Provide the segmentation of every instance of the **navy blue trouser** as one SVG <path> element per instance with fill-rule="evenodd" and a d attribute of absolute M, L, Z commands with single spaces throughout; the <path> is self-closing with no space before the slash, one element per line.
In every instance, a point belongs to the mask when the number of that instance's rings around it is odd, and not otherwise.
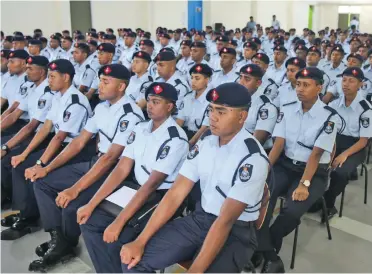
<path fill-rule="evenodd" d="M 362 149 L 362 150 L 348 157 L 341 167 L 337 167 L 334 171 L 331 172 L 331 179 L 329 187 L 327 191 L 325 192 L 324 197 L 326 202 L 327 208 L 333 208 L 335 204 L 337 198 L 343 191 L 346 187 L 349 181 L 350 174 L 361 164 L 362 164 L 366 157 L 366 149 Z M 341 150 L 336 150 L 336 157 L 342 153 L 345 149 Z"/>
<path fill-rule="evenodd" d="M 275 182 L 274 187 L 270 194 L 270 199 L 264 223 L 260 230 L 258 232 L 258 242 L 259 244 L 258 251 L 269 251 L 274 249 L 278 254 L 281 249 L 283 238 L 292 232 L 301 221 L 301 218 L 308 210 L 324 193 L 327 186 L 328 178 L 328 171 L 324 168 L 319 167 L 312 179 L 308 197 L 305 201 L 292 201 L 292 195 L 294 191 L 298 186 L 303 174 L 304 168 L 295 165 L 286 158 L 280 158 L 273 168 L 275 176 Z M 270 228 L 270 223 L 277 200 L 280 196 L 284 196 L 287 199 L 281 212 Z"/>
<path fill-rule="evenodd" d="M 30 180 L 26 180 L 24 175 L 26 169 L 35 165 L 37 160 L 39 160 L 45 151 L 45 149 L 31 153 L 25 161 L 18 166 L 12 170 L 13 201 L 12 207 L 16 210 L 20 210 L 21 216 L 25 218 L 35 217 L 39 217 L 39 212 L 37 203 L 35 198 L 34 189 L 34 184 L 37 184 L 37 182 L 32 183 Z M 77 163 L 86 162 L 90 161 L 95 153 L 95 148 L 93 145 L 93 141 L 91 144 L 86 146 L 82 151 L 66 164 L 69 165 Z M 52 173 L 45 177 L 53 176 Z"/>
<path fill-rule="evenodd" d="M 103 183 L 109 174 L 109 171 L 88 188 L 81 192 L 77 198 L 69 203 L 66 208 L 61 208 L 57 206 L 55 200 L 58 195 L 58 193 L 72 186 L 87 173 L 97 160 L 96 156 L 89 161 L 66 165 L 54 171 L 44 178 L 37 180 L 34 184 L 34 190 L 44 230 L 48 232 L 49 230 L 60 228 L 68 242 L 73 246 L 77 245 L 80 234 L 80 229 L 77 220 L 77 210 L 82 206 L 88 203 Z"/>
<path fill-rule="evenodd" d="M 128 270 L 126 265 L 122 264 L 122 271 L 125 273 L 129 272 L 136 273 L 147 273 L 166 268 L 176 263 L 193 259 L 199 253 L 205 239 L 209 230 L 216 218 L 216 216 L 205 212 L 198 203 L 195 210 L 191 215 L 171 221 L 158 231 L 147 244 L 141 261 L 133 268 Z M 256 230 L 254 222 L 250 222 L 243 225 L 235 224 L 224 246 L 206 272 L 221 273 L 240 273 L 244 266 L 250 259 L 257 246 L 256 237 Z"/>

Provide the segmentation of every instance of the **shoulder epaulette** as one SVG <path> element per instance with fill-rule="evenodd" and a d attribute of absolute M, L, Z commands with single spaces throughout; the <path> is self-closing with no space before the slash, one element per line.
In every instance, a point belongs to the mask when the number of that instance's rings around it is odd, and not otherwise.
<path fill-rule="evenodd" d="M 71 96 L 72 100 L 72 104 L 76 104 L 79 103 L 79 98 L 77 94 L 72 94 Z"/>
<path fill-rule="evenodd" d="M 168 132 L 171 139 L 172 138 L 180 137 L 179 133 L 176 127 L 174 126 L 172 126 L 168 128 Z"/>
<path fill-rule="evenodd" d="M 207 137 L 211 135 L 211 130 L 209 129 L 205 131 L 202 135 L 200 139 L 202 140 Z"/>
<path fill-rule="evenodd" d="M 359 102 L 362 107 L 364 110 L 365 111 L 369 110 L 370 108 L 368 104 L 365 100 L 362 100 Z"/>
<path fill-rule="evenodd" d="M 329 106 L 324 106 L 324 110 L 325 109 L 329 111 L 333 114 L 337 114 L 337 111 L 331 107 Z"/>
<path fill-rule="evenodd" d="M 290 105 L 297 103 L 297 101 L 292 101 L 294 102 L 290 102 L 282 105 L 284 106 L 282 107 Z"/>
<path fill-rule="evenodd" d="M 50 94 L 51 92 L 51 90 L 49 86 L 46 86 L 44 89 L 44 94 L 49 92 Z"/>
<path fill-rule="evenodd" d="M 261 95 L 260 97 L 261 99 L 265 104 L 270 102 L 270 101 L 265 95 Z"/>
<path fill-rule="evenodd" d="M 128 104 L 124 104 L 123 107 L 124 111 L 126 114 L 129 113 L 133 112 L 133 108 L 132 108 L 131 104 L 127 103 Z"/>
<path fill-rule="evenodd" d="M 259 153 L 261 153 L 261 151 L 256 141 L 252 138 L 248 138 L 244 140 L 245 143 L 247 147 L 250 154 Z"/>
<path fill-rule="evenodd" d="M 339 74 L 335 76 L 338 77 L 338 78 L 343 76 L 341 75 L 343 74 Z"/>
<path fill-rule="evenodd" d="M 366 69 L 372 65 L 368 64 L 364 66 L 363 65 L 363 69 Z"/>

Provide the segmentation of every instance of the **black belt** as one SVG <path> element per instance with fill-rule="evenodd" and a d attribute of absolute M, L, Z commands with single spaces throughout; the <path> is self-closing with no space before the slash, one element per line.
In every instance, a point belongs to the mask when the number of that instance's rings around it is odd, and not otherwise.
<path fill-rule="evenodd" d="M 299 167 L 306 167 L 307 163 L 306 162 L 302 162 L 300 161 L 294 160 L 286 156 L 284 156 L 284 159 L 287 161 L 291 162 L 291 164 L 292 164 Z M 328 169 L 329 165 L 330 164 L 319 164 L 318 166 L 319 168 L 323 168 Z"/>

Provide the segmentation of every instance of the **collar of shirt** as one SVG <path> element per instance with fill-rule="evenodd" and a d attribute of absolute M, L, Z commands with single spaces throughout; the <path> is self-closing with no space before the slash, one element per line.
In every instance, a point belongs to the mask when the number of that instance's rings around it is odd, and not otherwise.
<path fill-rule="evenodd" d="M 176 79 L 180 78 L 180 74 L 179 76 L 177 69 L 174 74 L 166 81 L 162 78 L 160 79 L 164 80 L 162 81 L 170 84 L 174 82 L 175 82 Z"/>
<path fill-rule="evenodd" d="M 207 87 L 198 98 L 193 97 L 196 99 L 194 100 L 196 100 L 200 102 L 200 103 L 204 103 L 207 102 L 206 96 L 209 90 L 208 87 Z M 196 92 L 195 95 L 196 97 Z"/>
<path fill-rule="evenodd" d="M 145 127 L 146 135 L 150 135 L 157 140 L 160 140 L 163 136 L 165 132 L 172 123 L 173 120 L 174 122 L 174 120 L 171 115 L 170 117 L 161 124 L 156 130 L 152 132 L 153 125 L 153 121 L 151 119 L 148 125 L 146 129 Z"/>
<path fill-rule="evenodd" d="M 73 93 L 74 90 L 78 91 L 77 90 L 72 84 L 66 91 L 63 95 L 59 92 L 60 96 L 61 94 L 60 101 L 62 105 L 65 105 L 70 98 L 72 93 Z"/>
<path fill-rule="evenodd" d="M 106 101 L 104 105 L 107 108 L 109 108 L 109 111 L 113 113 L 116 113 L 119 109 L 123 107 L 123 105 L 130 102 L 130 100 L 125 96 L 124 96 L 117 101 L 117 102 L 112 105 L 108 102 L 110 101 Z"/>
<path fill-rule="evenodd" d="M 212 147 L 223 148 L 228 150 L 228 152 L 232 152 L 237 144 L 241 143 L 242 140 L 240 139 L 245 139 L 246 135 L 248 132 L 243 126 L 242 128 L 227 144 L 220 146 L 219 141 L 219 136 L 211 135 L 209 139 L 210 140 L 210 144 Z"/>
<path fill-rule="evenodd" d="M 307 113 L 311 116 L 311 117 L 316 118 L 319 113 L 322 113 L 321 110 L 323 107 L 322 103 L 319 98 L 318 98 L 314 105 L 311 108 Z M 299 112 L 300 114 L 304 114 L 303 111 L 302 107 L 302 103 L 300 102 L 299 101 L 297 107 L 296 112 Z"/>
<path fill-rule="evenodd" d="M 363 100 L 364 99 L 360 93 L 361 92 L 357 92 L 357 94 L 353 101 L 352 102 L 348 107 L 345 104 L 345 97 L 343 93 L 340 97 L 339 107 L 345 106 L 343 107 L 348 108 L 350 108 L 349 107 L 354 111 L 358 111 L 358 108 L 359 102 Z"/>
<path fill-rule="evenodd" d="M 343 71 L 343 67 L 344 67 L 343 63 L 341 62 L 338 67 L 334 68 L 333 64 L 330 64 L 330 70 L 334 70 L 334 71 L 338 70 L 339 71 Z"/>
<path fill-rule="evenodd" d="M 260 89 L 258 88 L 251 96 L 252 105 L 254 105 L 254 104 L 259 98 L 261 94 L 262 96 L 262 89 Z"/>

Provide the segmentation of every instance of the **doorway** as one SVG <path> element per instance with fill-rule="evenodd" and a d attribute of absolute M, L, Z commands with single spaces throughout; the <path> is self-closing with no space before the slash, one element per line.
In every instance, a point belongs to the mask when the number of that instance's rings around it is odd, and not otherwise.
<path fill-rule="evenodd" d="M 92 27 L 91 12 L 91 8 L 90 1 L 70 1 L 71 26 L 73 32 L 75 30 L 79 30 L 84 33 L 88 31 L 88 29 Z"/>

